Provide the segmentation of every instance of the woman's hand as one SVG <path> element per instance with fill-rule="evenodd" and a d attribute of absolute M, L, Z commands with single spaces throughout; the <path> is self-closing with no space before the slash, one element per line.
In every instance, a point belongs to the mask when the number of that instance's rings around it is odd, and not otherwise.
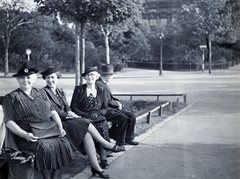
<path fill-rule="evenodd" d="M 6 125 L 10 131 L 16 135 L 17 135 L 27 140 L 28 141 L 32 142 L 36 142 L 38 138 L 38 137 L 35 136 L 31 133 L 29 133 L 24 130 L 17 125 L 14 121 L 11 120 L 7 122 Z"/>
<path fill-rule="evenodd" d="M 118 103 L 118 110 L 122 110 L 122 105 L 119 101 L 115 101 Z"/>
<path fill-rule="evenodd" d="M 96 120 L 98 116 L 98 113 L 97 112 L 93 112 L 90 114 L 90 118 L 93 120 Z"/>
<path fill-rule="evenodd" d="M 62 128 L 60 128 L 61 133 L 59 137 L 64 137 L 66 134 L 65 130 Z"/>
<path fill-rule="evenodd" d="M 31 133 L 26 133 L 24 137 L 27 141 L 32 142 L 36 142 L 38 138 L 38 137 L 35 136 Z"/>
<path fill-rule="evenodd" d="M 80 118 L 82 116 L 79 116 L 73 112 L 72 111 L 68 111 L 67 116 L 67 117 Z"/>

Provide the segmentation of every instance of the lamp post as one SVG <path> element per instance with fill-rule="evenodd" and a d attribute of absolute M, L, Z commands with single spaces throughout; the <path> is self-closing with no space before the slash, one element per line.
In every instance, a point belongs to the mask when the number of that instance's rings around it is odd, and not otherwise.
<path fill-rule="evenodd" d="M 162 44 L 164 35 L 162 32 L 159 37 L 160 39 L 160 57 L 159 70 L 159 76 L 162 75 L 163 68 L 162 59 Z"/>
<path fill-rule="evenodd" d="M 31 51 L 30 49 L 26 49 L 26 53 L 28 57 L 28 59 L 26 60 L 30 61 L 30 57 Z"/>

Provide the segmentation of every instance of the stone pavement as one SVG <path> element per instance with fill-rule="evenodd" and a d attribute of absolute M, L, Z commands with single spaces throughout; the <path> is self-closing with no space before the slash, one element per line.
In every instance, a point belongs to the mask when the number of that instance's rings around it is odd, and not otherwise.
<path fill-rule="evenodd" d="M 160 123 L 148 132 L 136 138 L 140 145 L 133 147 L 127 145 L 127 151 L 121 153 L 115 154 L 113 158 L 109 158 L 110 167 L 106 171 L 112 179 L 180 179 L 240 179 L 240 84 L 240 67 L 239 65 L 226 70 L 212 70 L 212 74 L 197 72 L 169 72 L 163 71 L 163 76 L 158 76 L 158 71 L 144 70 L 126 70 L 125 72 L 116 74 L 111 86 L 113 93 L 186 93 L 187 97 L 188 107 Z M 77 179 L 100 178 L 91 176 L 89 167 L 82 172 L 71 178 Z"/>

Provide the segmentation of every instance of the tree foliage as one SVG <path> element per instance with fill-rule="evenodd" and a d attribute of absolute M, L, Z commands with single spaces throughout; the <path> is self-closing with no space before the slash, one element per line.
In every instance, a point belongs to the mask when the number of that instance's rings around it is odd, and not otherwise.
<path fill-rule="evenodd" d="M 211 0 L 207 1 L 203 0 L 197 0 L 188 4 L 184 4 L 180 15 L 176 17 L 177 21 L 177 24 L 172 24 L 168 26 L 168 30 L 173 28 L 172 33 L 174 35 L 174 29 L 178 29 L 178 33 L 182 35 L 180 36 L 175 34 L 181 42 L 179 47 L 175 46 L 176 51 L 180 51 L 184 52 L 184 49 L 188 51 L 185 52 L 185 58 L 187 55 L 187 53 L 191 53 L 194 55 L 198 50 L 200 53 L 199 45 L 205 44 L 207 47 L 207 59 L 209 62 L 209 73 L 211 73 L 212 46 L 213 41 L 215 46 L 216 43 L 222 43 L 226 42 L 230 33 L 232 28 L 233 28 L 231 20 L 231 9 L 227 6 L 224 0 L 217 1 Z"/>
<path fill-rule="evenodd" d="M 128 20 L 136 21 L 141 15 L 143 8 L 143 4 L 144 0 L 98 0 L 93 4 L 94 8 L 94 12 L 91 18 L 91 21 L 101 26 L 101 30 L 104 36 L 105 45 L 106 53 L 106 63 L 109 64 L 110 62 L 110 56 L 109 37 L 112 33 L 112 29 L 117 25 L 122 24 Z"/>
<path fill-rule="evenodd" d="M 2 3 L 1 1 L 0 6 L 0 14 L 1 18 L 0 25 L 0 33 L 1 41 L 3 45 L 4 55 L 4 76 L 7 76 L 9 72 L 9 58 L 8 60 L 9 54 L 9 49 L 11 37 L 13 32 L 20 27 L 25 25 L 31 23 L 31 13 L 26 9 L 26 5 L 24 1 L 12 0 L 14 1 Z"/>

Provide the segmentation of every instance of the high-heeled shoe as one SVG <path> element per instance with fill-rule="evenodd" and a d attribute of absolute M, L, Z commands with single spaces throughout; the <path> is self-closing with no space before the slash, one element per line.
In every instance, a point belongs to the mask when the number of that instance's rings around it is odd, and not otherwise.
<path fill-rule="evenodd" d="M 120 146 L 114 145 L 114 147 L 110 149 L 106 148 L 104 148 L 108 151 L 111 151 L 117 153 L 118 152 L 125 151 L 125 150 L 124 146 Z"/>
<path fill-rule="evenodd" d="M 102 169 L 108 169 L 109 167 L 108 161 L 105 159 L 101 160 L 100 159 L 100 164 L 98 165 L 100 165 Z"/>
<path fill-rule="evenodd" d="M 110 176 L 106 173 L 104 172 L 106 171 L 101 170 L 103 171 L 99 171 L 92 167 L 91 170 L 93 176 L 95 176 L 97 174 L 102 178 L 110 178 Z"/>

